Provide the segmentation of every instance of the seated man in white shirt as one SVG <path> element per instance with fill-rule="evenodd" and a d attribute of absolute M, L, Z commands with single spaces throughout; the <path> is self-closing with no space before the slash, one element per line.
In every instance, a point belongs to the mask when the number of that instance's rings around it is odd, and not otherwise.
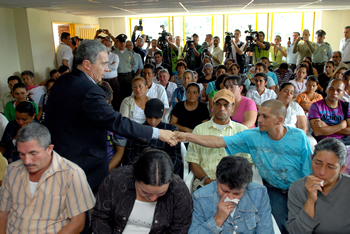
<path fill-rule="evenodd" d="M 147 83 L 148 89 L 146 93 L 147 96 L 151 98 L 157 98 L 163 102 L 164 104 L 165 109 L 168 109 L 169 107 L 169 103 L 165 88 L 160 84 L 157 84 L 153 82 L 153 78 L 155 75 L 155 69 L 153 65 L 151 64 L 145 64 L 144 66 L 143 75 L 143 79 L 144 77 Z"/>
<path fill-rule="evenodd" d="M 177 87 L 177 86 L 174 82 L 170 82 L 169 79 L 170 79 L 170 75 L 167 69 L 164 68 L 158 71 L 158 79 L 160 80 L 153 83 L 160 84 L 165 88 L 168 100 L 169 100 L 169 105 L 170 107 L 171 103 L 172 96 L 174 92 Z"/>

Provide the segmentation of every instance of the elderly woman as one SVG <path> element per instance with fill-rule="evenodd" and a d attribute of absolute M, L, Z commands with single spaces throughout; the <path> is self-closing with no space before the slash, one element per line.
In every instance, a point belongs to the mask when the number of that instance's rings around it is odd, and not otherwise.
<path fill-rule="evenodd" d="M 164 151 L 152 149 L 146 151 L 134 161 L 133 165 L 125 166 L 113 170 L 100 186 L 95 206 L 92 215 L 92 230 L 95 234 L 104 233 L 122 233 L 126 234 L 143 233 L 187 233 L 188 229 L 191 224 L 192 208 L 192 202 L 190 193 L 182 179 L 177 175 L 173 175 L 173 165 L 168 155 Z"/>
<path fill-rule="evenodd" d="M 276 99 L 277 95 L 276 94 L 273 90 L 269 89 L 266 88 L 267 81 L 267 77 L 265 73 L 256 73 L 254 76 L 255 81 L 256 89 L 252 89 L 247 92 L 246 97 L 252 99 L 255 103 L 257 107 L 258 111 L 259 109 L 261 104 L 266 101 L 272 99 Z"/>
<path fill-rule="evenodd" d="M 255 127 L 255 123 L 257 118 L 257 109 L 255 104 L 254 101 L 249 98 L 246 97 L 241 95 L 241 93 L 243 89 L 243 85 L 241 77 L 237 76 L 228 76 L 224 81 L 224 85 L 225 89 L 229 90 L 234 94 L 235 98 L 235 106 L 233 114 L 231 117 L 232 120 L 242 124 L 249 128 L 251 128 Z"/>
<path fill-rule="evenodd" d="M 230 234 L 235 233 L 274 233 L 269 199 L 266 187 L 252 182 L 253 173 L 251 164 L 245 158 L 238 156 L 228 156 L 223 158 L 217 166 L 216 175 L 216 181 L 211 183 L 196 191 L 193 195 L 193 205 L 194 209 L 192 223 L 189 230 L 189 233 L 207 234 L 216 233 Z"/>
<path fill-rule="evenodd" d="M 151 99 L 150 97 L 146 96 L 147 86 L 146 81 L 144 78 L 140 77 L 135 77 L 132 82 L 132 89 L 134 93 L 134 94 L 124 99 L 121 104 L 120 111 L 123 117 L 127 117 L 136 122 L 142 124 L 145 122 L 146 118 L 144 114 L 144 112 L 145 106 L 147 101 Z"/>
<path fill-rule="evenodd" d="M 288 205 L 289 211 L 287 224 L 287 228 L 290 234 L 325 233 L 350 233 L 350 215 L 349 211 L 350 207 L 349 199 L 350 189 L 350 176 L 341 173 L 346 169 L 347 148 L 340 140 L 333 138 L 328 138 L 320 141 L 316 146 L 312 158 L 312 174 L 296 181 L 290 186 L 288 197 Z"/>
<path fill-rule="evenodd" d="M 295 127 L 300 129 L 307 133 L 307 124 L 304 110 L 302 108 L 299 104 L 293 101 L 292 100 L 295 90 L 295 88 L 293 84 L 289 82 L 286 82 L 281 85 L 279 94 L 277 98 L 277 100 L 279 100 L 283 102 L 287 110 L 286 119 L 284 120 L 284 124 L 288 126 Z"/>

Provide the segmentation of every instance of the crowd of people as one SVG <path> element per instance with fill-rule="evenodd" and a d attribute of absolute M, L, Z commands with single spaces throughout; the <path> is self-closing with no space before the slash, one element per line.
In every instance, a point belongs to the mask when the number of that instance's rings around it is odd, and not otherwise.
<path fill-rule="evenodd" d="M 316 42 L 310 41 L 310 30 L 295 31 L 285 44 L 281 35 L 276 35 L 273 42 L 265 41 L 265 33 L 261 31 L 252 39 L 241 39 L 241 32 L 237 29 L 229 42 L 225 39 L 224 48 L 220 49 L 220 37 L 207 34 L 203 45 L 199 45 L 199 37 L 196 33 L 182 46 L 182 37 L 169 35 L 164 38 L 149 40 L 148 35 L 138 35 L 139 27 L 135 26 L 130 41 L 124 33 L 115 37 L 106 29 L 97 30 L 94 40 L 81 39 L 63 31 L 57 53 L 58 70 L 52 69 L 49 77 L 40 83 L 32 71 L 23 71 L 20 76 L 10 76 L 7 80 L 9 91 L 1 95 L 0 104 L 0 163 L 0 233 L 245 233 L 350 233 L 346 206 L 347 195 L 350 191 L 350 162 L 346 145 L 350 145 L 350 26 L 345 27 L 339 50 L 334 52 L 329 43 L 325 42 L 326 31 L 316 30 Z M 184 169 L 187 163 L 194 176 L 193 186 L 187 186 L 184 181 L 190 172 Z M 255 166 L 262 180 L 251 182 Z"/>

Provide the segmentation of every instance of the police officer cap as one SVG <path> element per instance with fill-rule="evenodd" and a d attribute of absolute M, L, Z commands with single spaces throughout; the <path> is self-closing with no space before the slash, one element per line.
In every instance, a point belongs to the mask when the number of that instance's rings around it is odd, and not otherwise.
<path fill-rule="evenodd" d="M 128 37 L 124 34 L 120 34 L 115 38 L 120 42 L 125 42 L 127 38 Z"/>
<path fill-rule="evenodd" d="M 324 30 L 320 29 L 321 30 L 316 31 L 316 34 L 322 36 L 326 35 L 326 32 Z"/>

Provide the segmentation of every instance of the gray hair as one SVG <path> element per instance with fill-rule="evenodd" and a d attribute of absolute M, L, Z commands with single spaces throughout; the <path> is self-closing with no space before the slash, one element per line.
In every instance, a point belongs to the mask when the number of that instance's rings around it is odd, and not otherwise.
<path fill-rule="evenodd" d="M 89 60 L 93 65 L 98 58 L 98 54 L 103 51 L 108 52 L 111 50 L 105 46 L 98 40 L 83 40 L 80 44 L 77 50 L 75 57 L 76 64 L 78 65 L 82 64 L 84 60 Z"/>
<path fill-rule="evenodd" d="M 333 51 L 332 54 L 337 53 L 338 53 L 341 58 L 342 56 L 342 52 L 340 51 Z"/>
<path fill-rule="evenodd" d="M 346 163 L 348 153 L 347 149 L 345 145 L 341 140 L 334 138 L 328 138 L 321 140 L 315 147 L 314 152 L 312 156 L 312 160 L 316 156 L 319 151 L 324 151 L 333 152 L 338 158 L 339 163 L 341 167 L 342 168 Z"/>
<path fill-rule="evenodd" d="M 39 145 L 45 149 L 51 144 L 51 136 L 49 131 L 44 125 L 37 123 L 31 123 L 21 128 L 17 136 L 17 143 L 20 142 L 26 142 L 34 140 L 38 140 Z"/>
<path fill-rule="evenodd" d="M 162 73 L 167 73 L 169 76 L 169 73 L 167 69 L 165 68 L 162 69 L 158 71 L 158 75 L 160 75 Z"/>

